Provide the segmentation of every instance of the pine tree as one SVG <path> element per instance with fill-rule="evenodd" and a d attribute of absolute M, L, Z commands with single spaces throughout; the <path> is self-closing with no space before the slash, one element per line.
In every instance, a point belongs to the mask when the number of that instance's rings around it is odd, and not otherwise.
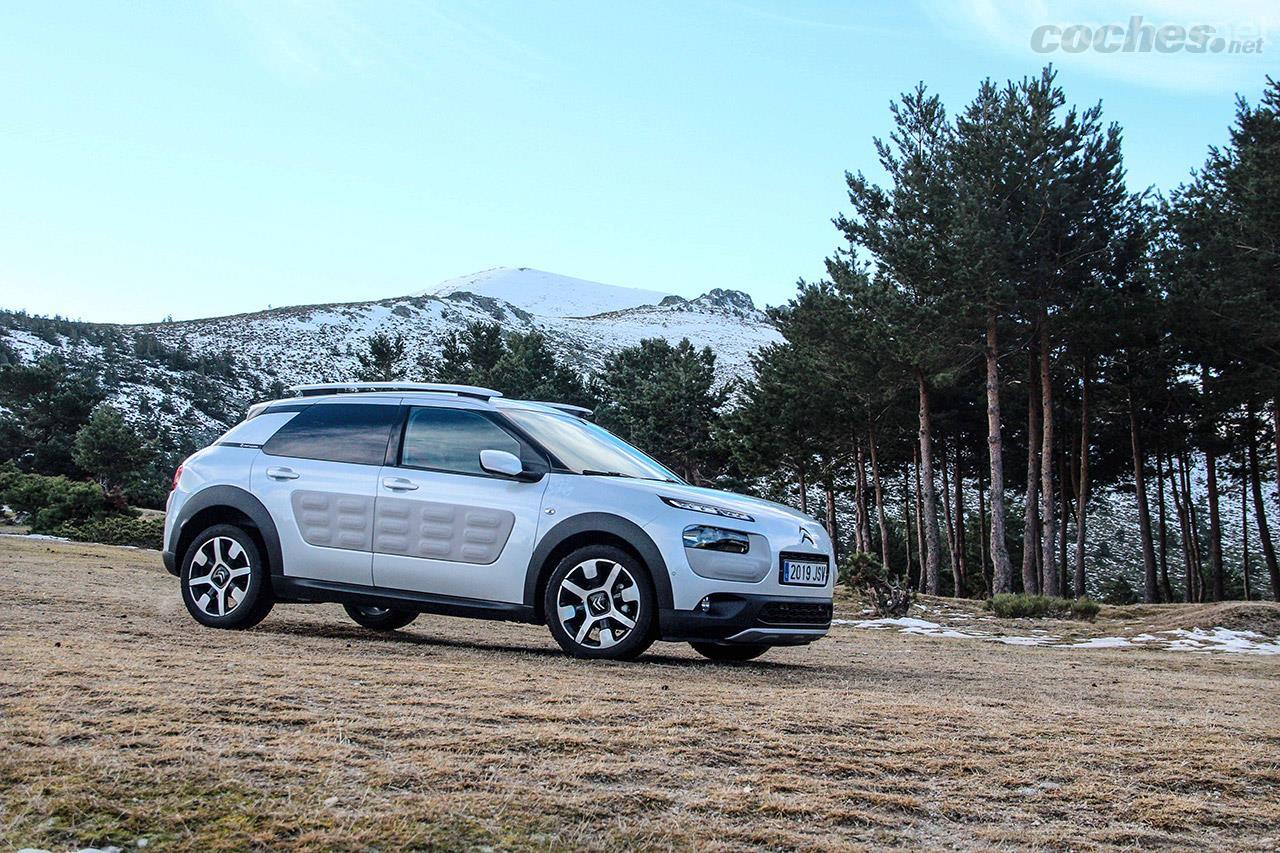
<path fill-rule="evenodd" d="M 645 339 L 637 346 L 625 348 L 607 360 L 599 379 L 603 402 L 596 411 L 598 422 L 656 458 L 691 483 L 706 483 L 714 477 L 716 446 L 713 435 L 726 394 L 723 389 L 717 390 L 715 379 L 715 356 L 709 348 L 697 349 L 685 338 L 674 346 L 663 339 Z"/>
<path fill-rule="evenodd" d="M 115 408 L 104 404 L 97 407 L 87 422 L 76 432 L 73 448 L 73 457 L 79 468 L 90 475 L 107 491 L 123 491 L 126 487 L 146 478 L 150 474 L 157 455 L 155 449 L 131 428 Z"/>
<path fill-rule="evenodd" d="M 877 286 L 863 291 L 875 301 L 878 312 L 895 330 L 884 353 L 911 377 L 918 403 L 920 457 L 922 466 L 926 590 L 931 594 L 939 594 L 941 554 L 936 497 L 931 396 L 939 383 L 949 383 L 953 366 L 956 306 L 949 303 L 945 279 L 947 226 L 954 197 L 949 178 L 948 143 L 952 130 L 939 97 L 929 95 L 922 84 L 890 106 L 895 126 L 888 141 L 875 140 L 881 166 L 889 176 L 890 186 L 881 189 L 860 173 L 846 175 L 852 216 L 839 215 L 835 221 L 850 246 L 827 261 L 828 273 L 837 286 L 847 287 L 867 276 L 858 263 L 859 249 L 874 258 L 877 266 Z"/>
<path fill-rule="evenodd" d="M 0 461 L 13 460 L 25 469 L 42 474 L 78 477 L 84 474 L 73 458 L 73 438 L 105 395 L 95 378 L 86 371 L 73 369 L 57 357 L 48 356 L 30 365 L 14 365 L 0 369 Z"/>
<path fill-rule="evenodd" d="M 392 336 L 383 332 L 376 332 L 366 342 L 366 350 L 356 354 L 358 365 L 356 378 L 361 381 L 392 381 L 403 379 L 406 374 L 406 367 L 404 363 L 407 347 L 404 337 L 399 334 Z"/>

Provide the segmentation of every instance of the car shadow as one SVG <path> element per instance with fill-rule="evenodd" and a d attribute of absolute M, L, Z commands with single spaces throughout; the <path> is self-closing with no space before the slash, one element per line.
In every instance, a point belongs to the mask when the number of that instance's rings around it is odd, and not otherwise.
<path fill-rule="evenodd" d="M 252 632 L 298 637 L 315 638 L 431 648 L 475 650 L 522 654 L 550 658 L 566 658 L 565 653 L 556 647 L 457 639 L 427 634 L 420 630 L 406 629 L 384 632 L 337 624 L 320 624 L 312 622 L 284 622 L 268 620 L 254 628 Z M 633 662 L 622 662 L 630 664 L 645 664 L 686 668 L 701 668 L 724 667 L 745 671 L 803 671 L 811 668 L 803 664 L 758 659 L 739 663 L 721 663 L 698 657 L 687 657 L 664 654 L 660 643 Z M 620 663 L 613 661 L 596 661 L 583 659 L 579 663 L 614 665 Z"/>

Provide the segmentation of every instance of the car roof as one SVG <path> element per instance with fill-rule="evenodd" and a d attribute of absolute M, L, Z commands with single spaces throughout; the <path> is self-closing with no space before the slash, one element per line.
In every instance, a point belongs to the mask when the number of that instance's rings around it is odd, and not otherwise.
<path fill-rule="evenodd" d="M 503 397 L 500 392 L 474 386 L 436 384 L 432 383 L 357 382 L 294 386 L 289 389 L 300 395 L 257 403 L 249 408 L 249 417 L 285 406 L 293 407 L 324 403 L 351 402 L 365 403 L 435 405 L 450 408 L 462 408 L 483 410 L 508 409 L 545 412 L 551 414 L 567 414 L 584 418 L 592 414 L 592 409 L 563 403 L 514 399 Z"/>

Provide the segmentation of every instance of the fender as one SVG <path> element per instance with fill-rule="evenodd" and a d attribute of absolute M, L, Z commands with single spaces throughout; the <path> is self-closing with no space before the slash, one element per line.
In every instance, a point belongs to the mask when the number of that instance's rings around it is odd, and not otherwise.
<path fill-rule="evenodd" d="M 563 520 L 546 532 L 533 552 L 527 569 L 523 601 L 526 606 L 537 607 L 536 595 L 540 572 L 554 550 L 571 537 L 586 533 L 607 533 L 628 543 L 642 558 L 652 578 L 659 609 L 673 608 L 673 594 L 666 564 L 658 548 L 646 532 L 633 522 L 619 516 L 607 513 L 584 513 Z"/>
<path fill-rule="evenodd" d="M 173 527 L 170 539 L 166 544 L 165 554 L 173 554 L 175 562 L 182 559 L 182 555 L 176 553 L 177 544 L 181 541 L 186 525 L 192 518 L 203 510 L 219 507 L 228 507 L 239 511 L 252 520 L 260 533 L 266 548 L 272 575 L 283 575 L 283 559 L 280 541 L 275 523 L 266 507 L 254 496 L 246 490 L 231 485 L 216 485 L 207 488 L 193 495 L 185 502 Z"/>

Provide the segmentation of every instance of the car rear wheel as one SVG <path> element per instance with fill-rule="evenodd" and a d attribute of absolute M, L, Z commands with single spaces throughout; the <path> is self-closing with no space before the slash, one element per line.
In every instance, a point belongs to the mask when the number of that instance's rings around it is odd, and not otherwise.
<path fill-rule="evenodd" d="M 548 581 L 543 602 L 547 622 L 553 636 L 564 651 L 573 657 L 593 659 L 631 660 L 643 653 L 655 640 L 656 604 L 651 579 L 646 569 L 636 558 L 614 546 L 591 545 L 576 550 L 560 561 Z"/>
<path fill-rule="evenodd" d="M 756 644 L 725 644 L 694 642 L 690 646 L 701 655 L 713 661 L 726 663 L 735 662 L 745 662 L 759 657 L 770 650 L 771 646 Z"/>
<path fill-rule="evenodd" d="M 210 627 L 232 629 L 250 628 L 262 621 L 271 610 L 274 603 L 268 569 L 254 540 L 247 531 L 235 525 L 219 524 L 202 531 L 193 541 L 184 555 L 180 575 L 183 601 L 192 617 L 202 624 Z"/>
<path fill-rule="evenodd" d="M 390 631 L 397 630 L 406 626 L 413 622 L 419 614 L 415 611 L 373 606 L 345 604 L 344 608 L 347 614 L 358 624 L 369 629 L 381 631 Z"/>

